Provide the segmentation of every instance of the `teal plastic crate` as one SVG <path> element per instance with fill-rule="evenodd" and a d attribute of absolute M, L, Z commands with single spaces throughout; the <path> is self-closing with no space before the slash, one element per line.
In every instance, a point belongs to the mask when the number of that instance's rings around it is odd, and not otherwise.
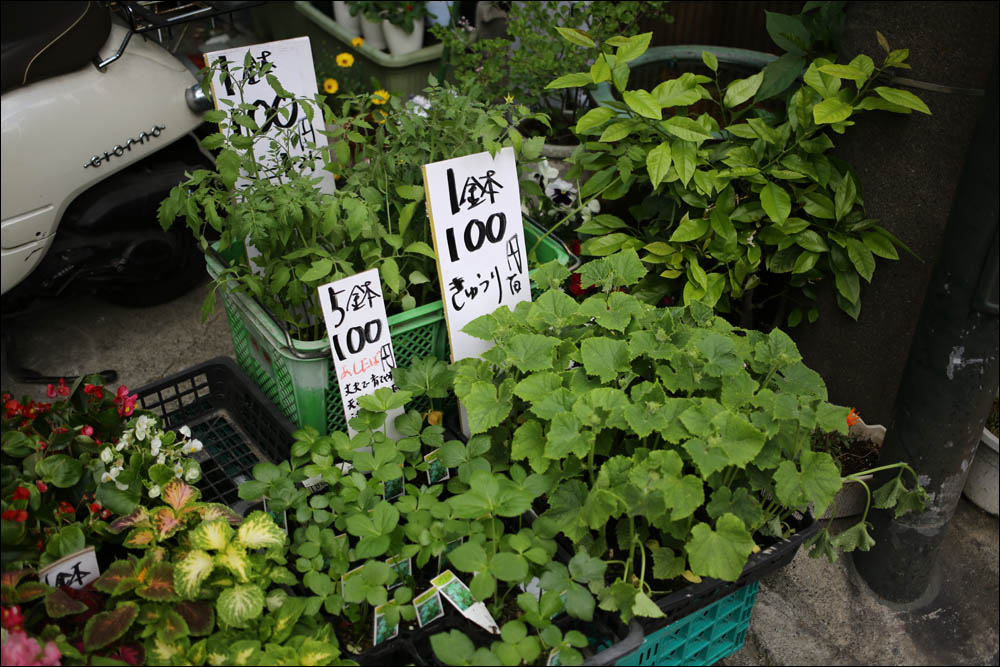
<path fill-rule="evenodd" d="M 322 434 L 346 430 L 346 422 L 328 339 L 317 341 L 302 341 L 291 338 L 275 320 L 250 296 L 221 287 L 219 291 L 225 310 L 237 361 L 243 370 L 275 405 L 297 426 L 311 425 Z M 388 318 L 397 364 L 405 367 L 418 358 L 431 355 L 448 362 L 449 348 L 443 306 L 440 300 Z M 579 261 L 555 236 L 550 235 L 542 240 L 535 252 L 539 265 L 555 259 L 573 269 Z M 525 242 L 529 250 L 545 232 L 525 219 Z M 216 280 L 224 269 L 223 262 L 211 255 L 206 255 L 208 273 Z M 413 408 L 424 411 L 428 405 L 415 402 Z"/>
<path fill-rule="evenodd" d="M 640 647 L 614 664 L 625 666 L 672 665 L 710 665 L 738 651 L 744 644 L 758 588 L 758 581 L 754 582 L 719 600 L 647 636 Z"/>

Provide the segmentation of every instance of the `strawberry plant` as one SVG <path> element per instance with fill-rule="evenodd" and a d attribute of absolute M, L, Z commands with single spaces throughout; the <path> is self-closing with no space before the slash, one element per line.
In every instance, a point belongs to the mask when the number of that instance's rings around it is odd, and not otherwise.
<path fill-rule="evenodd" d="M 506 445 L 509 466 L 525 465 L 551 485 L 540 520 L 549 520 L 575 547 L 581 560 L 571 562 L 568 574 L 596 594 L 602 608 L 621 612 L 623 618 L 662 615 L 653 600 L 662 582 L 683 576 L 691 581 L 705 576 L 734 581 L 760 541 L 785 535 L 791 514 L 810 509 L 821 515 L 844 482 L 830 454 L 810 449 L 813 430 L 846 433 L 848 409 L 829 404 L 822 378 L 804 365 L 792 340 L 777 328 L 768 334 L 733 327 L 697 300 L 685 308 L 655 308 L 625 290 L 641 282 L 647 270 L 635 251 L 627 249 L 581 267 L 582 282 L 601 290 L 580 303 L 556 287 L 511 311 L 503 307 L 470 323 L 464 331 L 497 344 L 481 357 L 456 363 L 455 390 L 467 411 L 471 431 Z M 875 506 L 903 512 L 922 508 L 925 495 L 908 465 L 894 464 L 900 474 L 873 495 Z M 814 554 L 871 547 L 866 513 L 856 525 L 832 539 L 825 526 L 813 541 Z M 535 275 L 540 284 L 561 285 L 569 272 L 549 264 Z M 566 572 L 552 570 L 549 579 L 567 581 Z M 611 578 L 602 577 L 601 560 Z"/>

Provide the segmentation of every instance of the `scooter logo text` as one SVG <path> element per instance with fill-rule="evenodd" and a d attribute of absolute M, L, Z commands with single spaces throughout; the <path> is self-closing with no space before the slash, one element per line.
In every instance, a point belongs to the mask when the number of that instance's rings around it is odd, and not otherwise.
<path fill-rule="evenodd" d="M 98 167 L 107 162 L 114 156 L 121 157 L 127 152 L 131 151 L 133 145 L 138 144 L 144 144 L 148 140 L 159 136 L 166 126 L 154 125 L 152 129 L 148 132 L 144 131 L 140 132 L 137 138 L 130 138 L 123 144 L 118 144 L 108 151 L 103 152 L 101 155 L 94 155 L 88 162 L 84 164 L 84 168 L 93 167 Z"/>

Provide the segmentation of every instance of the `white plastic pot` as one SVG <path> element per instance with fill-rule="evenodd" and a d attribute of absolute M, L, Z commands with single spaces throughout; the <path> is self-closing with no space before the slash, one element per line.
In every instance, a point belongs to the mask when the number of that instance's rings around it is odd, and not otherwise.
<path fill-rule="evenodd" d="M 360 19 L 361 32 L 367 46 L 377 50 L 386 50 L 386 42 L 382 26 L 382 22 L 371 22 L 361 14 Z"/>
<path fill-rule="evenodd" d="M 422 47 L 424 34 L 424 18 L 415 19 L 412 32 L 407 33 L 387 20 L 383 20 L 382 27 L 390 54 L 394 56 L 401 56 L 418 50 Z"/>
<path fill-rule="evenodd" d="M 333 10 L 335 21 L 353 35 L 361 35 L 361 27 L 359 17 L 351 15 L 346 0 L 332 0 Z"/>
<path fill-rule="evenodd" d="M 998 438 L 987 429 L 983 429 L 981 440 L 974 456 L 972 465 L 969 471 L 963 491 L 966 498 L 984 510 L 996 516 L 1000 510 L 1000 464 L 998 450 Z"/>

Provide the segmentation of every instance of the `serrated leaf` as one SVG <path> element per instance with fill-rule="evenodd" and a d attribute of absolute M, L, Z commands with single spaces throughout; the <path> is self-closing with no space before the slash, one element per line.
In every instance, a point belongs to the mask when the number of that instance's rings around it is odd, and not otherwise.
<path fill-rule="evenodd" d="M 870 525 L 867 521 L 861 521 L 845 530 L 832 539 L 832 545 L 837 548 L 845 552 L 849 552 L 857 550 L 864 551 L 868 551 L 875 545 L 875 541 L 868 532 Z"/>
<path fill-rule="evenodd" d="M 276 524 L 271 516 L 261 511 L 255 511 L 245 518 L 238 530 L 237 534 L 239 542 L 248 549 L 268 549 L 278 547 L 284 544 L 288 535 Z"/>
<path fill-rule="evenodd" d="M 625 341 L 602 337 L 591 337 L 581 342 L 581 352 L 584 368 L 589 375 L 596 375 L 605 383 L 610 382 L 618 376 L 619 370 L 627 368 L 630 361 L 627 345 Z"/>
<path fill-rule="evenodd" d="M 226 625 L 236 628 L 246 627 L 248 622 L 262 615 L 264 604 L 264 594 L 257 585 L 243 584 L 226 589 L 220 593 L 216 603 L 216 608 L 219 620 Z"/>
<path fill-rule="evenodd" d="M 177 594 L 186 599 L 192 599 L 196 597 L 199 591 L 201 583 L 209 576 L 214 568 L 214 562 L 211 555 L 204 551 L 198 550 L 193 550 L 187 552 L 174 566 L 174 587 Z"/>
<path fill-rule="evenodd" d="M 138 614 L 138 605 L 134 602 L 126 602 L 119 605 L 116 609 L 99 613 L 90 618 L 85 625 L 83 633 L 83 649 L 89 653 L 100 649 L 110 644 L 120 638 L 128 631 Z"/>

